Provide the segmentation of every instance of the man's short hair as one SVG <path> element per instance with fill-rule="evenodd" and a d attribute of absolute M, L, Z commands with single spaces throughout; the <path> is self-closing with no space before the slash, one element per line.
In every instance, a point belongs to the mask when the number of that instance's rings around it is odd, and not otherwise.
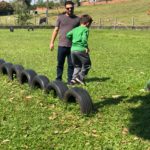
<path fill-rule="evenodd" d="M 69 4 L 73 5 L 74 7 L 74 3 L 73 2 L 69 0 L 70 1 L 66 1 L 65 4 L 65 6 Z"/>
<path fill-rule="evenodd" d="M 92 17 L 87 14 L 85 14 L 81 16 L 80 21 L 81 24 L 90 23 L 92 23 L 93 19 L 92 21 Z"/>

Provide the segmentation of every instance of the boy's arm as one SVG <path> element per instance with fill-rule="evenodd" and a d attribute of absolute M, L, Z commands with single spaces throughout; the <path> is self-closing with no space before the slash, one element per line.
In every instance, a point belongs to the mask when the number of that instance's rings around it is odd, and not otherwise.
<path fill-rule="evenodd" d="M 83 33 L 82 38 L 82 42 L 85 48 L 88 49 L 88 42 L 89 30 L 87 30 Z"/>
<path fill-rule="evenodd" d="M 72 40 L 73 32 L 73 30 L 69 31 L 66 35 L 66 37 L 70 40 Z"/>

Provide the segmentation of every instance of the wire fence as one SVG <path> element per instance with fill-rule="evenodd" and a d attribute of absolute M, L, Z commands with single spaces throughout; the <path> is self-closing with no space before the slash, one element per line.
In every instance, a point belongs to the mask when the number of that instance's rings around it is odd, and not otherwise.
<path fill-rule="evenodd" d="M 143 20 L 141 20 L 135 17 L 131 17 L 131 18 L 112 18 L 100 18 L 96 20 L 96 19 L 93 21 L 92 26 L 94 28 L 101 28 L 99 29 L 106 28 L 111 28 L 115 29 L 120 28 L 126 28 L 126 29 L 130 28 L 134 29 L 135 28 L 145 27 L 146 28 L 150 28 L 150 18 Z M 34 15 L 28 22 L 28 23 L 24 25 L 37 26 L 55 26 L 56 16 L 49 16 L 47 21 L 47 17 L 45 15 L 39 16 L 41 15 Z M 20 25 L 17 19 L 17 16 L 13 15 L 14 16 L 0 16 L 0 26 L 18 26 Z"/>
<path fill-rule="evenodd" d="M 0 16 L 0 25 L 3 26 L 7 26 L 14 25 L 12 26 L 19 25 L 20 25 L 19 20 L 18 22 L 17 16 Z M 35 17 L 31 17 L 33 18 L 29 20 L 23 25 L 46 25 L 47 23 L 46 20 L 47 22 L 47 18 L 46 17 L 34 16 Z M 52 21 L 50 24 L 50 21 L 48 21 L 49 23 L 48 24 L 51 25 Z M 52 19 L 49 17 L 48 17 L 48 20 Z"/>

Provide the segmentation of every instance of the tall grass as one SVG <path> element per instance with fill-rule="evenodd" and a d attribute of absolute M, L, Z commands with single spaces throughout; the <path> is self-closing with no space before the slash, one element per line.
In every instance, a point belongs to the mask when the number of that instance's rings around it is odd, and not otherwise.
<path fill-rule="evenodd" d="M 129 149 L 148 150 L 150 147 L 150 128 L 149 124 L 150 112 L 149 93 L 141 91 L 150 77 L 150 67 L 149 62 L 150 58 L 149 54 L 150 48 L 150 35 L 149 31 L 131 30 L 91 30 L 89 40 L 89 46 L 91 50 L 90 54 L 92 62 L 92 67 L 86 81 L 88 86 L 83 86 L 89 93 L 93 101 L 95 108 L 98 110 L 89 117 L 83 116 L 80 113 L 78 104 L 68 104 L 67 106 L 61 101 L 43 93 L 41 90 L 33 90 L 29 88 L 27 84 L 21 85 L 16 81 L 9 81 L 7 76 L 0 75 L 0 145 L 0 149 L 32 149 L 40 150 L 47 149 L 109 149 Z M 26 30 L 16 30 L 12 33 L 7 30 L 0 30 L 0 58 L 6 59 L 5 61 L 23 65 L 24 67 L 33 69 L 39 74 L 46 75 L 50 80 L 54 80 L 56 76 L 56 65 L 57 43 L 53 52 L 49 52 L 49 42 L 52 30 L 36 30 L 33 32 L 29 32 Z M 63 79 L 66 83 L 66 63 Z"/>

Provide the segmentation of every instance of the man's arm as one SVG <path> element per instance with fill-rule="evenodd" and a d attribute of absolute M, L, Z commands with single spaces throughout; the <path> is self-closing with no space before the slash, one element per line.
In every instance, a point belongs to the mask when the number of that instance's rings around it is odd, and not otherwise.
<path fill-rule="evenodd" d="M 55 27 L 53 32 L 52 35 L 50 43 L 50 47 L 49 45 L 51 52 L 54 48 L 54 43 L 58 33 L 59 29 L 58 27 Z"/>

